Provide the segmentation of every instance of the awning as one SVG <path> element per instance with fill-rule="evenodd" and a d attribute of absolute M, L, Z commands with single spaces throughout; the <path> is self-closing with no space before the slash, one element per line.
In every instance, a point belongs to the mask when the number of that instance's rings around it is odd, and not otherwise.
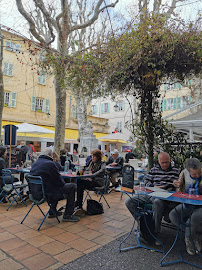
<path fill-rule="evenodd" d="M 74 143 L 78 143 L 77 138 L 78 140 L 78 130 L 74 129 L 65 128 L 65 143 Z M 26 135 L 27 138 L 31 137 L 42 138 L 49 138 L 54 139 L 54 134 L 47 134 L 43 135 L 39 134 L 34 134 L 30 133 Z M 20 122 L 8 121 L 2 121 L 2 126 L 10 124 L 16 125 L 21 124 Z M 55 127 L 50 126 L 46 126 L 38 125 L 39 127 L 46 128 L 55 132 Z M 93 132 L 96 137 L 97 138 L 108 134 L 105 133 Z M 22 133 L 18 133 L 17 135 L 22 137 L 26 134 Z M 2 133 L 3 135 L 3 130 Z M 72 141 L 73 139 L 73 142 Z"/>
<path fill-rule="evenodd" d="M 113 143 L 124 143 L 124 144 L 129 142 L 129 135 L 121 133 L 112 133 L 110 134 L 109 134 L 105 136 L 99 137 L 98 139 L 99 141 L 103 141 Z"/>

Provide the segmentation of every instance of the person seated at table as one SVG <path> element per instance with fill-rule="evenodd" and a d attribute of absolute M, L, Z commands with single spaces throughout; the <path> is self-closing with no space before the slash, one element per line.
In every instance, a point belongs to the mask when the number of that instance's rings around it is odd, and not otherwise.
<path fill-rule="evenodd" d="M 69 162 L 69 169 L 70 169 L 72 170 L 75 166 L 71 161 L 70 155 L 68 158 L 67 153 L 68 152 L 64 149 L 63 148 L 60 152 L 60 163 L 63 168 L 64 171 L 65 161 L 68 160 Z"/>
<path fill-rule="evenodd" d="M 21 141 L 20 143 L 21 144 L 16 147 L 22 150 L 21 159 L 21 161 L 24 163 L 26 160 L 26 156 L 28 149 L 29 148 L 25 145 L 25 141 Z"/>
<path fill-rule="evenodd" d="M 133 152 L 132 153 L 130 149 L 129 152 L 126 153 L 125 158 L 125 162 L 128 163 L 129 163 L 129 159 L 135 159 L 135 154 Z"/>
<path fill-rule="evenodd" d="M 171 166 L 171 162 L 169 154 L 165 152 L 161 152 L 158 156 L 158 161 L 159 165 L 151 169 L 144 179 L 145 186 L 156 187 L 161 188 L 167 190 L 174 190 L 173 180 L 177 180 L 179 178 L 180 170 Z M 167 220 L 168 215 L 170 210 L 176 206 L 176 203 L 174 203 L 158 199 L 154 199 L 147 195 L 139 195 L 137 194 L 130 198 L 127 198 L 125 202 L 126 206 L 132 215 L 137 219 L 136 213 L 138 208 L 144 208 L 144 204 L 152 204 L 152 207 L 155 224 L 155 233 L 157 237 L 160 232 L 162 217 Z M 157 240 L 156 242 L 157 246 L 159 243 Z"/>
<path fill-rule="evenodd" d="M 8 167 L 7 160 L 7 151 L 6 147 L 0 146 L 0 189 L 2 188 L 4 184 L 2 174 L 2 169 L 6 169 Z M 10 184 L 12 183 L 10 177 L 6 177 L 4 178 L 5 180 L 5 184 Z M 13 180 L 14 182 L 18 182 L 19 180 L 18 178 L 14 177 Z M 2 202 L 7 203 L 7 201 L 5 197 L 2 201 Z M 0 197 L 0 201 L 2 198 L 3 197 Z"/>
<path fill-rule="evenodd" d="M 53 160 L 59 171 L 64 171 L 64 166 L 62 166 L 60 162 L 60 158 L 58 154 L 54 151 L 53 152 Z"/>
<path fill-rule="evenodd" d="M 75 222 L 81 219 L 77 216 L 73 216 L 74 208 L 75 194 L 77 187 L 75 183 L 65 183 L 60 174 L 56 165 L 53 160 L 53 151 L 48 147 L 43 150 L 41 155 L 39 157 L 35 163 L 34 161 L 32 168 L 30 172 L 31 175 L 40 176 L 42 177 L 44 185 L 45 193 L 48 202 L 51 206 L 51 210 L 49 213 L 49 218 L 55 217 L 55 215 L 59 216 L 63 213 L 57 210 L 57 205 L 59 200 L 67 199 L 66 204 L 66 208 L 63 217 L 63 221 Z"/>
<path fill-rule="evenodd" d="M 182 212 L 183 221 L 190 225 L 185 228 L 185 242 L 187 251 L 190 255 L 194 255 L 196 251 L 191 241 L 193 241 L 196 248 L 200 253 L 202 246 L 202 207 L 200 206 L 187 205 L 183 205 L 183 209 L 181 204 L 180 204 L 170 212 L 169 216 L 172 223 L 177 226 L 181 218 L 181 210 Z M 199 160 L 195 158 L 190 158 L 186 163 L 186 167 L 181 173 L 178 180 L 174 180 L 174 185 L 179 191 L 188 193 L 190 188 L 195 188 L 195 194 L 202 195 L 202 168 L 201 164 Z"/>
<path fill-rule="evenodd" d="M 105 178 L 104 180 L 105 170 L 106 166 L 104 162 L 102 162 L 102 152 L 98 149 L 91 151 L 92 159 L 89 165 L 85 170 L 84 174 L 87 172 L 92 172 L 93 176 L 93 178 L 77 179 L 77 200 L 75 204 L 76 210 L 75 214 L 78 214 L 82 216 L 86 213 L 85 212 L 82 208 L 84 190 L 96 187 L 101 187 L 105 185 Z"/>
<path fill-rule="evenodd" d="M 109 171 L 110 180 L 112 184 L 112 187 L 118 187 L 119 184 L 117 182 L 117 178 L 120 174 L 122 171 L 122 169 L 124 161 L 123 157 L 119 155 L 119 151 L 116 149 L 115 148 L 113 152 L 112 150 L 112 155 L 111 155 L 106 163 L 106 165 L 108 165 L 116 167 L 120 167 L 120 169 L 118 170 L 113 170 Z"/>

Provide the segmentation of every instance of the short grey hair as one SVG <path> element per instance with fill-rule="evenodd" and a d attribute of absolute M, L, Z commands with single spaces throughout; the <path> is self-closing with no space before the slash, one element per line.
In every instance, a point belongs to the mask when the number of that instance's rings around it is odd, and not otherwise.
<path fill-rule="evenodd" d="M 43 155 L 49 156 L 52 157 L 53 156 L 53 152 L 51 148 L 49 147 L 47 147 L 43 149 L 41 153 Z"/>
<path fill-rule="evenodd" d="M 191 168 L 192 169 L 195 170 L 201 168 L 201 164 L 199 160 L 196 158 L 190 158 L 186 163 L 186 168 L 189 172 Z"/>

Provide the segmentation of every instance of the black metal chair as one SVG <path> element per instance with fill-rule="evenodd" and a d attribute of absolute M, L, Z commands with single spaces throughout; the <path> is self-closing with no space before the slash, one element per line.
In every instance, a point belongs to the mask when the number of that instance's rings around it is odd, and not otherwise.
<path fill-rule="evenodd" d="M 103 197 L 103 199 L 104 199 L 109 209 L 110 207 L 110 206 L 105 197 L 104 194 L 106 194 L 107 187 L 108 181 L 108 180 L 106 177 L 105 180 L 104 186 L 100 187 L 96 187 L 89 189 L 84 190 L 86 191 L 86 195 L 83 201 L 83 205 L 84 204 L 88 196 L 91 200 L 92 199 L 90 195 L 90 191 L 94 191 L 97 195 L 98 197 L 100 194 L 99 203 Z"/>
<path fill-rule="evenodd" d="M 43 182 L 42 178 L 39 176 L 27 175 L 26 178 L 28 183 L 29 191 L 29 198 L 32 203 L 31 207 L 21 222 L 21 224 L 22 224 L 31 211 L 35 204 L 39 209 L 41 213 L 42 213 L 44 217 L 38 228 L 38 232 L 48 215 L 51 209 L 51 211 L 53 211 L 51 208 L 51 204 L 49 203 L 47 201 L 46 199 Z M 47 202 L 48 203 L 49 206 L 49 208 L 46 214 L 44 214 L 44 213 L 40 207 L 40 205 L 44 203 L 45 202 Z M 55 216 L 57 220 L 59 224 L 60 222 L 56 214 Z"/>
<path fill-rule="evenodd" d="M 11 171 L 7 169 L 3 169 L 2 171 L 3 185 L 2 190 L 0 194 L 2 197 L 0 202 L 2 202 L 4 197 L 5 198 L 8 199 L 8 200 L 10 203 L 7 209 L 7 212 L 11 206 L 12 206 L 15 201 L 18 205 L 18 203 L 17 199 L 20 198 L 21 202 L 25 204 L 26 207 L 27 205 L 25 201 L 22 196 L 24 191 L 27 186 L 27 184 L 19 184 L 19 183 L 14 181 L 14 178 Z M 9 199 L 12 198 L 12 201 Z"/>

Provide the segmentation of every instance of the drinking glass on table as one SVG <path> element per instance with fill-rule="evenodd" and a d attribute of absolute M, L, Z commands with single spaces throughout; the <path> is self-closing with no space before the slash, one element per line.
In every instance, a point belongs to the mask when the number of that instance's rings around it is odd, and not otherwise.
<path fill-rule="evenodd" d="M 193 188 L 189 188 L 189 197 L 193 197 L 191 196 L 195 194 L 195 189 Z"/>
<path fill-rule="evenodd" d="M 144 182 L 140 182 L 139 187 L 140 190 L 139 194 L 145 194 L 145 183 Z"/>

